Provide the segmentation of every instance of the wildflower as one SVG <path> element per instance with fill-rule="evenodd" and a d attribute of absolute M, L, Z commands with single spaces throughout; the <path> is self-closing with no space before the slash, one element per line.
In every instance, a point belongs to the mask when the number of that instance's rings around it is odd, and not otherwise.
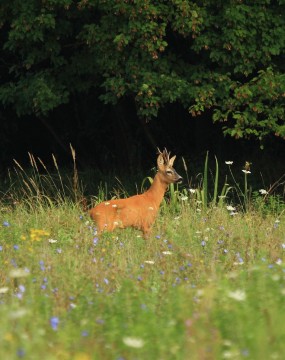
<path fill-rule="evenodd" d="M 162 237 L 159 235 L 154 236 L 158 239 L 160 239 Z"/>
<path fill-rule="evenodd" d="M 264 189 L 260 189 L 259 192 L 261 195 L 265 195 L 269 193 Z"/>
<path fill-rule="evenodd" d="M 234 291 L 229 291 L 227 295 L 228 295 L 228 297 L 237 301 L 242 301 L 246 300 L 246 294 L 244 290 L 238 289 Z"/>
<path fill-rule="evenodd" d="M 82 337 L 87 337 L 89 335 L 88 331 L 82 331 L 81 334 Z"/>
<path fill-rule="evenodd" d="M 225 208 L 227 208 L 227 210 L 231 211 L 235 211 L 236 209 L 236 208 L 230 205 L 229 205 Z"/>
<path fill-rule="evenodd" d="M 109 284 L 109 280 L 106 278 L 104 278 L 104 282 L 107 286 Z"/>
<path fill-rule="evenodd" d="M 13 246 L 14 250 L 18 250 L 19 248 L 19 246 L 17 245 L 15 245 Z"/>
<path fill-rule="evenodd" d="M 9 276 L 12 278 L 19 278 L 28 276 L 29 274 L 25 269 L 17 268 L 18 269 L 13 269 L 9 272 Z"/>
<path fill-rule="evenodd" d="M 23 293 L 25 292 L 25 286 L 23 285 L 19 285 L 19 287 L 18 287 L 20 292 Z"/>
<path fill-rule="evenodd" d="M 98 241 L 99 241 L 98 237 L 95 237 L 93 240 L 93 244 L 96 245 L 97 245 Z"/>
<path fill-rule="evenodd" d="M 281 265 L 282 263 L 282 261 L 279 257 L 276 261 L 277 266 L 278 265 Z"/>
<path fill-rule="evenodd" d="M 4 227 L 9 227 L 10 225 L 11 224 L 7 221 L 4 221 L 3 224 Z"/>
<path fill-rule="evenodd" d="M 284 243 L 280 245 L 283 247 L 281 248 L 285 249 L 285 243 Z"/>
<path fill-rule="evenodd" d="M 51 235 L 50 234 L 50 233 L 44 230 L 38 229 L 31 229 L 30 232 L 30 240 L 33 241 L 41 241 L 43 237 Z"/>
<path fill-rule="evenodd" d="M 163 251 L 162 254 L 166 255 L 170 255 L 173 253 L 169 251 Z"/>
<path fill-rule="evenodd" d="M 233 161 L 225 161 L 225 164 L 228 165 L 232 165 L 233 163 Z"/>
<path fill-rule="evenodd" d="M 29 314 L 29 311 L 27 309 L 23 308 L 20 308 L 16 310 L 9 313 L 9 317 L 12 319 L 18 319 L 23 317 L 28 314 Z"/>
<path fill-rule="evenodd" d="M 151 260 L 147 260 L 143 262 L 146 262 L 144 263 L 150 264 L 154 264 L 155 262 Z"/>
<path fill-rule="evenodd" d="M 207 243 L 203 240 L 201 243 L 201 247 L 202 245 L 204 247 L 206 244 Z"/>
<path fill-rule="evenodd" d="M 21 348 L 20 347 L 17 351 L 17 355 L 20 359 L 21 358 L 25 356 L 25 350 Z"/>
<path fill-rule="evenodd" d="M 225 249 L 223 251 L 225 254 L 229 252 L 227 251 L 229 250 Z"/>
<path fill-rule="evenodd" d="M 9 288 L 7 287 L 4 287 L 0 288 L 0 294 L 3 294 L 8 292 L 9 290 Z"/>
<path fill-rule="evenodd" d="M 189 192 L 193 194 L 196 192 L 196 189 L 189 188 Z"/>
<path fill-rule="evenodd" d="M 50 324 L 53 330 L 57 330 L 59 323 L 59 318 L 57 317 L 52 317 L 50 320 Z"/>
<path fill-rule="evenodd" d="M 56 253 L 60 253 L 58 254 L 62 253 L 62 249 L 60 248 L 59 247 L 56 251 L 58 252 Z"/>
<path fill-rule="evenodd" d="M 135 337 L 124 337 L 123 340 L 123 342 L 126 346 L 134 348 L 142 348 L 144 346 L 144 342 L 143 339 Z"/>
<path fill-rule="evenodd" d="M 242 172 L 244 172 L 246 174 L 251 174 L 251 171 L 243 169 Z"/>
<path fill-rule="evenodd" d="M 51 243 L 55 243 L 59 240 L 53 239 L 48 239 L 48 242 Z"/>
<path fill-rule="evenodd" d="M 43 272 L 45 270 L 44 261 L 42 260 L 39 261 L 40 268 Z"/>
<path fill-rule="evenodd" d="M 186 196 L 182 196 L 181 199 L 181 201 L 185 201 L 189 198 Z"/>
<path fill-rule="evenodd" d="M 0 251 L 4 250 L 3 249 L 3 246 L 0 245 Z"/>

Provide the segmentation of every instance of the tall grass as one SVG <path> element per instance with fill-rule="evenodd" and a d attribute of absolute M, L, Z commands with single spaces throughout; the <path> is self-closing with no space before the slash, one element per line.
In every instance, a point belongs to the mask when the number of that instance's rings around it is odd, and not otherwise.
<path fill-rule="evenodd" d="M 37 158 L 30 162 L 35 172 L 31 173 L 16 165 L 20 188 L 13 182 L 0 203 L 0 353 L 2 359 L 72 359 L 76 360 L 113 359 L 283 359 L 285 352 L 284 331 L 285 311 L 284 251 L 285 247 L 284 203 L 267 194 L 249 198 L 249 206 L 245 209 L 242 203 L 234 214 L 226 208 L 232 200 L 228 197 L 218 198 L 223 194 L 229 195 L 224 184 L 211 188 L 208 165 L 203 168 L 208 172 L 207 189 L 205 183 L 193 193 L 174 187 L 170 190 L 149 240 L 143 240 L 137 231 L 129 229 L 99 236 L 94 225 L 82 209 L 79 177 L 74 181 L 74 174 L 65 179 L 57 168 L 55 173 L 41 173 Z M 96 201 L 109 197 L 102 185 Z M 116 195 L 113 191 L 111 196 L 126 195 L 122 186 Z M 218 166 L 216 161 L 214 180 L 218 184 Z M 206 189 L 208 202 L 196 203 L 205 198 Z M 269 209 L 266 213 L 259 200 Z"/>

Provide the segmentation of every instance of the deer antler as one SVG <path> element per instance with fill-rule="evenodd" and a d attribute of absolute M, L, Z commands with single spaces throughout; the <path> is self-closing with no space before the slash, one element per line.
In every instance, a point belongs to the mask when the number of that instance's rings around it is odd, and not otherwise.
<path fill-rule="evenodd" d="M 162 153 L 158 147 L 157 150 L 158 148 L 158 153 L 162 155 L 163 159 L 165 164 L 168 164 L 169 162 L 170 156 L 170 152 L 168 153 L 166 148 L 165 147 Z"/>

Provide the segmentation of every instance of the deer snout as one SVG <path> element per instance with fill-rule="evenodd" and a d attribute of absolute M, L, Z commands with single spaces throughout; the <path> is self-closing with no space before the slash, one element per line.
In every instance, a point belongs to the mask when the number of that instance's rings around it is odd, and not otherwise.
<path fill-rule="evenodd" d="M 180 176 L 179 175 L 175 182 L 177 183 L 181 183 L 183 180 L 184 179 Z"/>

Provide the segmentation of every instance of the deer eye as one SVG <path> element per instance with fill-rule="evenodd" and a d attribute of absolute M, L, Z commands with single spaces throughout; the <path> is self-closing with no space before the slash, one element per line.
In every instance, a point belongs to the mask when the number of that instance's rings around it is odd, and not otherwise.
<path fill-rule="evenodd" d="M 166 170 L 166 172 L 168 175 L 172 175 L 173 173 L 173 171 L 171 170 Z"/>

